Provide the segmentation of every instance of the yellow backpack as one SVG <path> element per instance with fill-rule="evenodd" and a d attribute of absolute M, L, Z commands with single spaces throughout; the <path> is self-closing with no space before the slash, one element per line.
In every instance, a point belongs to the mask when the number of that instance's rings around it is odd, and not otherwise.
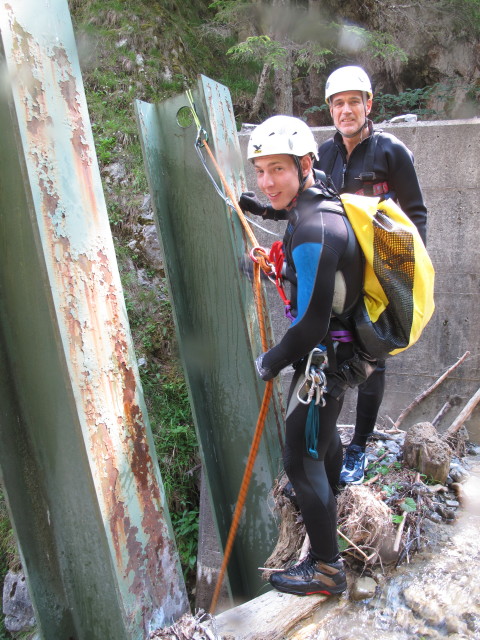
<path fill-rule="evenodd" d="M 364 255 L 365 263 L 363 299 L 357 306 L 353 318 L 357 338 L 363 349 L 373 357 L 380 359 L 399 353 L 416 343 L 434 311 L 434 269 L 426 249 L 416 227 L 395 202 L 390 199 L 381 201 L 377 198 L 342 193 L 341 200 L 348 218 Z"/>

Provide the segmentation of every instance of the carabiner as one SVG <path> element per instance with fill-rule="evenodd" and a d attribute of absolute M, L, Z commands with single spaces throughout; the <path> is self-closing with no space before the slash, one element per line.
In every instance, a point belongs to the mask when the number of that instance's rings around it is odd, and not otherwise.
<path fill-rule="evenodd" d="M 323 395 L 327 390 L 327 381 L 323 369 L 328 366 L 328 360 L 326 352 L 318 348 L 314 348 L 309 354 L 305 371 L 305 379 L 303 384 L 298 388 L 297 395 L 297 400 L 301 403 L 306 405 L 310 404 L 315 395 L 315 405 L 325 406 L 326 402 Z M 322 357 L 322 363 L 311 362 L 318 356 Z M 305 399 L 301 398 L 301 392 L 308 389 Z"/>

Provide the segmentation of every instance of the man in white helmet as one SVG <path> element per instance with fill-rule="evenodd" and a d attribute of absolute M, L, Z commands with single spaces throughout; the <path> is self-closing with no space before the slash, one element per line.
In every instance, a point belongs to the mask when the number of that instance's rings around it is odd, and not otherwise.
<path fill-rule="evenodd" d="M 273 572 L 269 581 L 278 590 L 299 595 L 322 593 L 329 595 L 341 593 L 346 589 L 345 573 L 337 542 L 337 525 L 335 496 L 342 462 L 342 447 L 336 426 L 345 390 L 364 381 L 377 364 L 360 352 L 351 334 L 334 349 L 331 333 L 336 330 L 335 315 L 346 313 L 356 305 L 362 290 L 362 255 L 356 239 L 335 192 L 327 188 L 312 168 L 317 152 L 315 140 L 308 126 L 301 120 L 287 116 L 274 116 L 255 128 L 249 140 L 248 157 L 254 164 L 258 186 L 271 203 L 266 214 L 273 219 L 276 215 L 289 220 L 283 241 L 286 264 L 286 277 L 291 283 L 291 309 L 293 322 L 279 343 L 256 359 L 256 369 L 262 380 L 271 380 L 284 368 L 292 364 L 295 370 L 290 389 L 286 416 L 286 438 L 283 458 L 285 470 L 293 487 L 310 540 L 311 548 L 305 560 L 288 570 Z M 305 373 L 309 356 L 318 369 L 319 380 L 325 377 L 312 402 L 308 403 Z"/>
<path fill-rule="evenodd" d="M 394 199 L 416 225 L 423 240 L 426 241 L 426 222 L 427 212 L 413 162 L 413 155 L 403 143 L 393 135 L 373 129 L 373 124 L 368 118 L 372 106 L 373 94 L 370 79 L 362 68 L 355 66 L 346 66 L 338 69 L 329 76 L 326 83 L 325 97 L 337 133 L 319 147 L 315 167 L 330 176 L 339 192 Z M 358 394 L 355 430 L 352 440 L 346 450 L 341 476 L 341 484 L 360 484 L 364 478 L 367 438 L 373 433 L 385 386 L 385 361 L 379 361 L 377 369 L 359 389 Z"/>

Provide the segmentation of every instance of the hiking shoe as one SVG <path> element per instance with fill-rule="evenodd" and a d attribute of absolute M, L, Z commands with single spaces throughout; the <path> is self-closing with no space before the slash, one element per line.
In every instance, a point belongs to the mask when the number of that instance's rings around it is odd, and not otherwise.
<path fill-rule="evenodd" d="M 269 580 L 272 586 L 279 591 L 302 596 L 306 595 L 319 594 L 332 595 L 341 593 L 346 590 L 347 586 L 346 577 L 343 561 L 341 558 L 334 563 L 329 564 L 319 560 L 315 560 L 309 553 L 302 562 L 286 570 L 272 573 Z"/>
<path fill-rule="evenodd" d="M 359 445 L 349 445 L 346 450 L 342 469 L 340 475 L 340 484 L 361 484 L 364 479 L 364 472 L 366 460 L 366 454 Z"/>

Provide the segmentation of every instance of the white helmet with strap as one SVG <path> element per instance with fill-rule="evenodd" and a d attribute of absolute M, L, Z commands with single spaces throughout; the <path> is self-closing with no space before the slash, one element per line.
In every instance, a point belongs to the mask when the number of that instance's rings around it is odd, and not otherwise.
<path fill-rule="evenodd" d="M 305 122 L 292 116 L 278 115 L 269 118 L 255 128 L 250 137 L 247 152 L 247 159 L 252 160 L 258 157 L 280 154 L 288 154 L 297 157 L 302 157 L 310 153 L 318 160 L 317 144 L 312 132 Z"/>
<path fill-rule="evenodd" d="M 325 99 L 328 105 L 330 97 L 335 94 L 347 91 L 360 91 L 367 94 L 368 98 L 372 98 L 373 94 L 371 83 L 369 78 L 365 71 L 360 67 L 356 66 L 344 66 L 331 73 L 327 80 L 325 90 Z"/>

